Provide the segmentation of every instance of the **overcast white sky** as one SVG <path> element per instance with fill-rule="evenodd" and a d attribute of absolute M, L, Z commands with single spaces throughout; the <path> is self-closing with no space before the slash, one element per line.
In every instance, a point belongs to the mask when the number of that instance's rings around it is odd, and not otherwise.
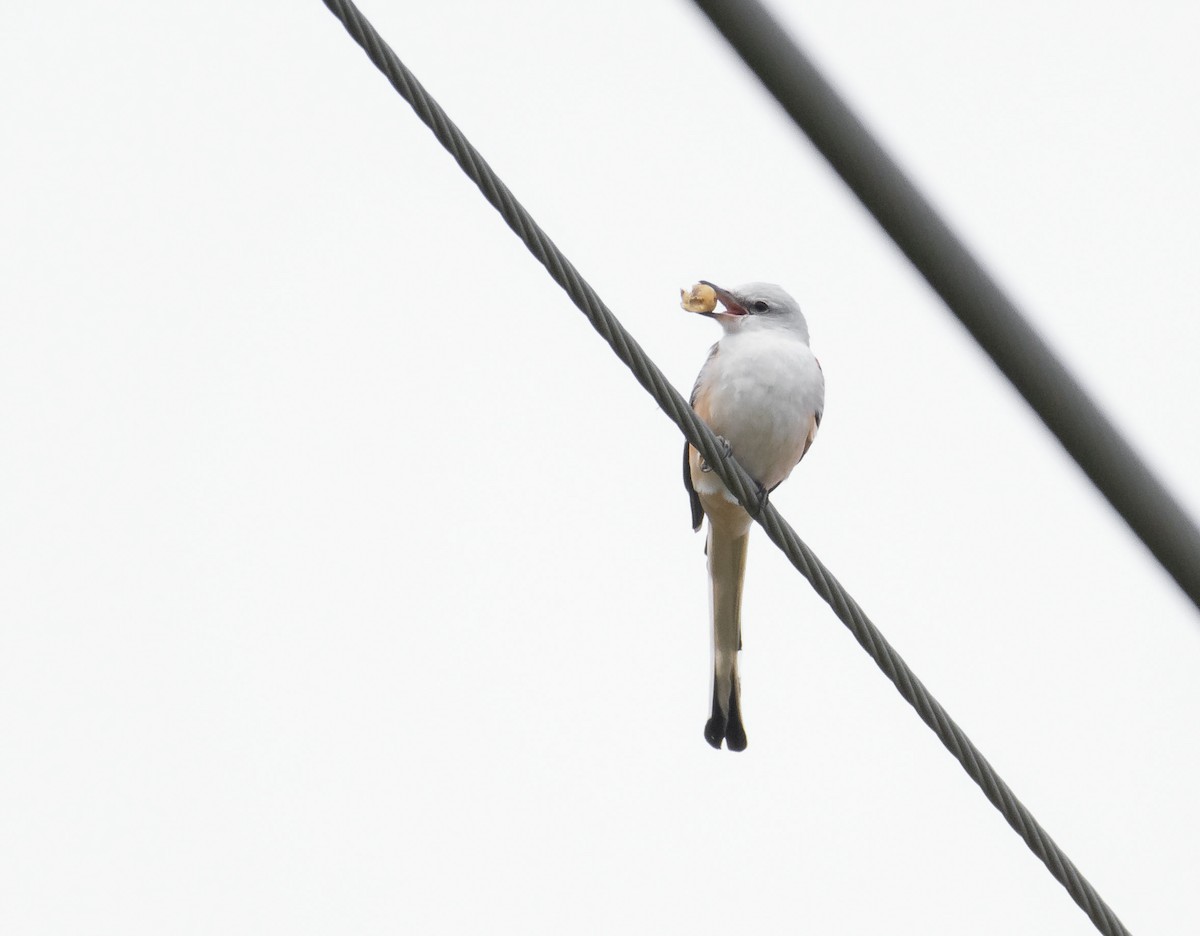
<path fill-rule="evenodd" d="M 704 559 L 679 478 L 680 436 L 323 7 L 312 3 L 15 4 L 0 35 L 0 265 L 0 928 L 6 933 L 738 933 L 1089 934 L 1093 927 L 763 534 L 753 540 L 744 609 L 743 698 L 750 749 L 738 757 L 703 743 L 710 680 Z M 684 393 L 719 329 L 677 308 L 681 285 L 776 280 L 802 301 L 829 385 L 821 438 L 774 500 L 1135 933 L 1194 932 L 1200 832 L 1200 617 L 692 6 L 684 3 L 372 3 L 363 9 Z M 776 1 L 775 8 L 1194 514 L 1200 514 L 1197 36 L 1200 7 L 1065 3 L 983 4 Z"/>

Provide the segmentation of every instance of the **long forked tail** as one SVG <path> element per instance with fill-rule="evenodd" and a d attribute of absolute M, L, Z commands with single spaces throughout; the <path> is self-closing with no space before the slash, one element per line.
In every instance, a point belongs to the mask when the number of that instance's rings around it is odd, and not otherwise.
<path fill-rule="evenodd" d="M 730 751 L 742 751 L 748 746 L 740 709 L 740 688 L 737 659 L 741 644 L 740 607 L 749 530 L 734 534 L 713 525 L 710 519 L 707 547 L 711 592 L 714 680 L 711 716 L 706 724 L 704 734 L 709 744 L 719 749 L 723 740 Z"/>

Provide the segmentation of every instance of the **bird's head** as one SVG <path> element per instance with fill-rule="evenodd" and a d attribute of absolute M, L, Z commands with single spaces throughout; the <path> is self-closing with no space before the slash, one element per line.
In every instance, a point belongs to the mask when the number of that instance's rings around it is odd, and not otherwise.
<path fill-rule="evenodd" d="M 718 321 L 726 332 L 730 333 L 748 328 L 781 328 L 800 332 L 807 341 L 808 335 L 807 323 L 796 300 L 778 285 L 766 283 L 751 283 L 732 289 L 725 289 L 707 281 L 700 282 L 712 288 L 723 308 L 704 313 Z"/>

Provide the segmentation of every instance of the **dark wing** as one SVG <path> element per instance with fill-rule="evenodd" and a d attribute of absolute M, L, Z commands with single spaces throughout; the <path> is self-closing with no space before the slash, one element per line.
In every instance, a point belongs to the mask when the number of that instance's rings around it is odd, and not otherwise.
<path fill-rule="evenodd" d="M 719 351 L 719 341 L 711 347 L 707 355 L 704 363 L 695 381 L 688 403 L 694 407 L 697 399 L 701 378 L 709 364 L 717 355 Z"/>
<path fill-rule="evenodd" d="M 801 456 L 801 460 L 812 445 L 822 420 L 823 410 L 817 410 L 814 415 L 812 424 L 809 431 Z M 823 369 L 818 359 L 814 356 L 818 369 L 822 374 L 823 381 Z"/>
<path fill-rule="evenodd" d="M 685 487 L 689 496 L 694 531 L 699 531 L 703 521 L 704 513 L 699 497 L 694 488 L 690 474 L 689 443 L 685 442 L 683 454 L 683 475 Z M 718 353 L 719 342 L 712 346 L 694 385 L 689 401 L 690 405 L 695 406 L 697 396 L 700 384 L 700 377 L 709 363 Z"/>
<path fill-rule="evenodd" d="M 683 476 L 685 487 L 689 495 L 692 518 L 693 530 L 698 531 L 702 524 L 704 513 L 699 497 L 694 488 L 690 474 L 690 461 L 689 457 L 690 443 L 685 442 L 683 453 Z"/>
<path fill-rule="evenodd" d="M 823 411 L 818 410 L 814 415 L 812 423 L 801 455 L 801 459 L 806 455 L 814 440 L 818 429 L 821 423 Z"/>

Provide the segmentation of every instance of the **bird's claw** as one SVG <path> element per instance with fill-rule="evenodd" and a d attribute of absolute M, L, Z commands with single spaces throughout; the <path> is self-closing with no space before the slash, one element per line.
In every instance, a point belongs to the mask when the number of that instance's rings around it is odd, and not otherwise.
<path fill-rule="evenodd" d="M 717 435 L 716 439 L 723 451 L 724 457 L 729 457 L 732 453 L 732 448 L 729 442 L 724 437 Z M 703 472 L 709 472 L 712 470 L 702 454 L 700 456 L 700 470 Z"/>
<path fill-rule="evenodd" d="M 755 517 L 760 517 L 767 505 L 769 497 L 769 492 L 763 485 L 759 484 L 756 496 L 754 500 L 754 508 L 752 512 Z"/>

